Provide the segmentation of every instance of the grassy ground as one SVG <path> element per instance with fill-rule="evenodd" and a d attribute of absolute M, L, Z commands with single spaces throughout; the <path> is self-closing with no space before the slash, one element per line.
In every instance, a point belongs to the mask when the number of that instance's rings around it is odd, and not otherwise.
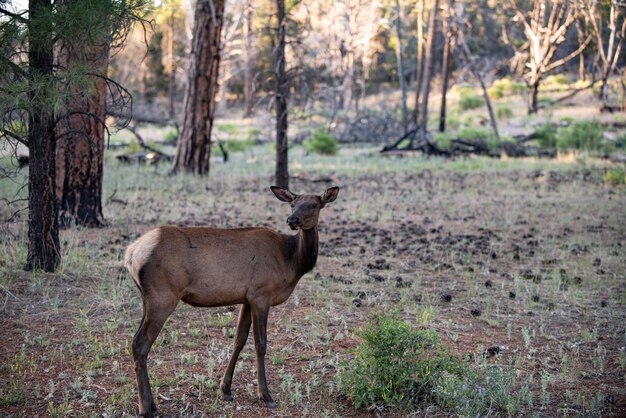
<path fill-rule="evenodd" d="M 482 354 L 496 346 L 501 353 L 486 360 L 514 373 L 514 381 L 504 388 L 517 416 L 624 416 L 626 412 L 626 268 L 625 188 L 606 185 L 602 177 L 612 164 L 583 155 L 569 155 L 553 160 L 470 159 L 446 160 L 409 156 L 383 157 L 373 148 L 342 148 L 337 156 L 306 155 L 299 146 L 291 151 L 292 191 L 320 193 L 333 183 L 342 187 L 338 199 L 322 212 L 320 230 L 321 252 L 316 269 L 304 277 L 287 303 L 273 309 L 269 319 L 268 380 L 279 409 L 270 412 L 257 402 L 253 343 L 244 348 L 233 383 L 234 403 L 222 401 L 217 388 L 229 356 L 236 319 L 235 307 L 197 309 L 181 304 L 165 326 L 148 360 L 154 391 L 161 412 L 167 416 L 369 416 L 372 412 L 357 410 L 339 392 L 335 376 L 339 364 L 359 342 L 353 333 L 377 311 L 394 309 L 409 323 L 436 330 L 449 350 L 479 367 Z M 20 269 L 26 257 L 26 215 L 0 226 L 0 412 L 2 416 L 133 416 L 137 408 L 130 342 L 141 317 L 140 295 L 121 264 L 124 248 L 138 236 L 156 225 L 267 226 L 289 234 L 284 221 L 290 210 L 269 192 L 273 170 L 273 151 L 271 145 L 257 145 L 232 154 L 229 164 L 213 163 L 210 178 L 168 177 L 166 166 L 126 166 L 116 161 L 112 150 L 106 154 L 104 205 L 108 226 L 99 230 L 77 229 L 62 231 L 63 263 L 56 274 L 26 273 Z M 449 416 L 454 410 L 409 408 L 378 411 L 386 416 Z M 2 196 L 12 196 L 20 183 L 2 182 Z M 491 415 L 507 415 L 493 407 Z M 0 208 L 4 220 L 11 212 Z"/>
<path fill-rule="evenodd" d="M 564 161 L 471 159 L 452 161 L 381 157 L 372 149 L 344 149 L 335 157 L 306 156 L 297 148 L 293 151 L 293 190 L 321 192 L 327 185 L 314 182 L 319 176 L 332 174 L 341 191 L 338 200 L 323 211 L 321 223 L 321 256 L 315 271 L 305 276 L 289 300 L 270 314 L 269 382 L 280 405 L 275 416 L 357 416 L 369 413 L 356 411 L 338 393 L 334 376 L 339 359 L 348 358 L 357 341 L 351 332 L 363 324 L 374 310 L 394 308 L 408 321 L 433 328 L 453 352 L 479 354 L 491 346 L 503 347 L 497 362 L 517 371 L 516 385 L 530 388 L 531 398 L 517 399 L 522 415 L 622 415 L 626 410 L 625 376 L 626 366 L 624 317 L 626 312 L 624 189 L 604 186 L 601 177 L 606 164 L 583 157 Z M 122 267 L 121 259 L 125 246 L 147 229 L 162 223 L 223 226 L 266 225 L 287 233 L 284 222 L 289 210 L 268 192 L 272 168 L 270 147 L 260 146 L 235 154 L 228 165 L 215 164 L 210 179 L 167 176 L 167 167 L 124 167 L 108 156 L 106 184 L 105 214 L 110 226 L 99 230 L 72 230 L 62 232 L 64 260 L 58 274 L 25 273 L 19 269 L 25 257 L 25 223 L 3 225 L 0 259 L 1 325 L 0 409 L 4 415 L 132 415 L 135 410 L 135 388 L 129 344 L 142 312 L 138 293 Z M 170 415 L 263 416 L 270 414 L 255 401 L 254 355 L 252 345 L 245 348 L 233 386 L 235 403 L 221 401 L 217 385 L 227 362 L 236 319 L 233 307 L 204 310 L 181 305 L 168 321 L 150 357 L 150 368 L 161 411 Z M 389 411 L 402 416 L 409 411 Z"/>

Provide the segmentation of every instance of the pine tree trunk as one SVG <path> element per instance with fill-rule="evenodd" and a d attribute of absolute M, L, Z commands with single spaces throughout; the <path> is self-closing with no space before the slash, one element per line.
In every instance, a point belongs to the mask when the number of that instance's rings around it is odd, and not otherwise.
<path fill-rule="evenodd" d="M 254 73 L 253 50 L 252 18 L 253 16 L 252 0 L 247 0 L 244 11 L 243 37 L 244 49 L 243 47 L 244 65 L 244 97 L 245 107 L 244 118 L 248 118 L 253 115 L 254 101 L 254 92 L 253 87 Z"/>
<path fill-rule="evenodd" d="M 58 222 L 55 194 L 55 121 L 52 106 L 48 103 L 53 85 L 41 85 L 42 80 L 51 81 L 53 73 L 53 51 L 52 33 L 43 33 L 31 27 L 28 54 L 31 87 L 29 95 L 32 111 L 29 117 L 28 143 L 29 147 L 29 243 L 27 260 L 24 270 L 42 269 L 49 272 L 53 272 L 60 262 L 60 252 Z M 37 25 L 38 20 L 52 13 L 52 5 L 50 0 L 29 0 L 29 25 Z"/>
<path fill-rule="evenodd" d="M 407 95 L 405 80 L 403 56 L 404 52 L 402 43 L 401 28 L 401 12 L 399 0 L 395 0 L 396 22 L 396 28 L 398 44 L 397 51 L 398 75 L 401 92 L 401 98 L 403 130 L 403 135 L 407 134 L 408 126 Z"/>
<path fill-rule="evenodd" d="M 288 122 L 287 117 L 288 113 L 287 106 L 288 82 L 285 67 L 285 21 L 286 17 L 284 0 L 276 0 L 278 24 L 277 37 L 278 35 L 274 56 L 274 65 L 276 72 L 276 95 L 275 99 L 276 119 L 276 173 L 275 177 L 276 185 L 283 188 L 289 188 L 288 159 L 288 140 L 287 136 Z"/>
<path fill-rule="evenodd" d="M 444 35 L 445 36 L 443 52 L 441 73 L 442 83 L 442 87 L 439 126 L 439 132 L 445 132 L 446 128 L 446 115 L 447 93 L 449 78 L 450 56 L 451 41 L 452 35 L 451 16 L 453 4 L 453 0 L 448 0 L 447 9 L 447 17 L 445 22 Z"/>
<path fill-rule="evenodd" d="M 420 96 L 423 80 L 423 67 L 424 69 L 423 54 L 424 47 L 423 30 L 424 0 L 418 0 L 417 26 L 418 30 L 417 41 L 417 71 L 416 78 L 415 97 L 414 108 L 412 114 L 412 122 L 417 126 L 420 104 Z"/>
<path fill-rule="evenodd" d="M 426 57 L 421 98 L 421 108 L 419 118 L 420 134 L 422 142 L 426 137 L 428 115 L 428 102 L 430 90 L 430 84 L 432 76 L 434 57 L 434 51 L 436 31 L 437 14 L 439 7 L 439 0 L 435 0 L 430 17 L 428 35 L 428 41 L 426 51 Z"/>
<path fill-rule="evenodd" d="M 86 96 L 76 91 L 66 109 L 67 114 L 57 126 L 56 161 L 56 197 L 59 208 L 59 220 L 61 229 L 77 225 L 92 227 L 99 227 L 105 224 L 102 212 L 102 202 L 103 156 L 104 152 L 107 84 L 103 78 L 97 77 L 94 81 L 94 91 L 92 95 Z M 110 46 L 104 42 L 99 45 L 64 45 L 59 54 L 59 65 L 70 70 L 80 66 L 89 66 L 94 73 L 105 77 L 107 74 Z"/>
<path fill-rule="evenodd" d="M 198 175 L 208 175 L 211 150 L 211 136 L 215 106 L 215 98 L 218 88 L 218 75 L 221 47 L 221 31 L 223 22 L 224 0 L 197 1 L 195 12 L 195 19 L 191 53 L 189 65 L 189 78 L 185 101 L 184 120 L 181 133 L 178 139 L 176 155 L 172 169 L 172 173 L 188 172 Z"/>

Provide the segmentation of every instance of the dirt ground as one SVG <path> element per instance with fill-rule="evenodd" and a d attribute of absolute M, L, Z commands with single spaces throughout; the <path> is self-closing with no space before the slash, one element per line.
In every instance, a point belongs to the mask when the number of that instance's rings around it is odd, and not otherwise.
<path fill-rule="evenodd" d="M 608 163 L 581 156 L 563 160 L 427 160 L 417 156 L 385 158 L 370 150 L 341 150 L 339 157 L 316 157 L 294 152 L 292 191 L 320 193 L 333 183 L 342 187 L 338 199 L 321 213 L 320 256 L 315 270 L 304 277 L 287 302 L 271 311 L 269 322 L 268 379 L 278 409 L 269 411 L 256 401 L 254 346 L 249 341 L 240 358 L 233 383 L 234 403 L 221 400 L 218 386 L 229 357 L 236 321 L 237 307 L 198 309 L 181 304 L 165 326 L 148 360 L 156 400 L 163 416 L 371 416 L 371 411 L 355 410 L 338 391 L 335 376 L 338 365 L 359 342 L 352 332 L 364 324 L 374 311 L 395 309 L 408 322 L 436 330 L 449 351 L 476 361 L 485 353 L 500 353 L 486 360 L 517 371 L 516 388 L 528 387 L 531 399 L 520 400 L 519 416 L 626 416 L 626 221 L 626 189 L 604 185 L 602 177 Z M 118 174 L 107 180 L 105 213 L 110 225 L 98 230 L 70 230 L 62 232 L 64 262 L 57 274 L 23 273 L 25 220 L 2 225 L 0 267 L 0 416 L 133 416 L 137 410 L 130 342 L 141 317 L 141 298 L 121 264 L 124 249 L 133 239 L 157 224 L 208 225 L 222 227 L 267 226 L 289 234 L 285 221 L 290 209 L 268 192 L 270 149 L 247 150 L 227 165 L 215 167 L 209 180 L 187 177 L 171 179 L 163 167 L 125 167 L 108 157 L 107 168 Z M 378 411 L 383 416 L 448 416 L 452 411 L 411 409 Z M 332 175 L 331 183 L 318 182 L 320 175 Z"/>

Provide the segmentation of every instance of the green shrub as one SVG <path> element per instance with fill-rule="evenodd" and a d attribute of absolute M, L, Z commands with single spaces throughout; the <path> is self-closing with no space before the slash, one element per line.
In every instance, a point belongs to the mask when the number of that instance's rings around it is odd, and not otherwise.
<path fill-rule="evenodd" d="M 496 115 L 498 119 L 507 119 L 512 117 L 513 115 L 511 108 L 505 106 L 503 107 L 498 107 L 496 110 Z"/>
<path fill-rule="evenodd" d="M 237 132 L 238 130 L 238 126 L 234 124 L 221 124 L 216 126 L 218 130 L 227 134 L 233 134 Z"/>
<path fill-rule="evenodd" d="M 602 146 L 603 135 L 601 125 L 596 121 L 582 121 L 580 122 L 574 123 L 569 126 L 558 129 L 556 141 L 557 148 L 561 150 L 569 150 L 571 149 L 593 151 L 600 150 Z"/>
<path fill-rule="evenodd" d="M 608 170 L 603 176 L 604 183 L 610 185 L 615 186 L 619 186 L 626 185 L 626 174 L 623 168 L 617 167 Z"/>
<path fill-rule="evenodd" d="M 570 84 L 566 76 L 562 74 L 558 74 L 554 75 L 551 75 L 545 78 L 544 84 L 549 85 L 553 85 L 562 86 Z"/>
<path fill-rule="evenodd" d="M 556 147 L 557 135 L 557 127 L 550 122 L 545 122 L 537 127 L 535 134 L 537 140 L 542 147 L 551 148 Z"/>
<path fill-rule="evenodd" d="M 416 328 L 398 318 L 396 311 L 388 314 L 379 313 L 374 315 L 362 329 L 356 333 L 361 342 L 355 350 L 355 357 L 351 362 L 341 361 L 337 377 L 339 388 L 354 404 L 356 408 L 367 408 L 373 405 L 385 405 L 389 406 L 410 405 L 419 402 L 430 402 L 433 398 L 432 389 L 437 385 L 437 381 L 444 371 L 457 376 L 465 371 L 459 360 L 444 352 L 435 331 Z"/>
<path fill-rule="evenodd" d="M 490 135 L 489 132 L 482 128 L 472 127 L 465 127 L 457 132 L 457 136 L 462 139 L 468 140 L 485 139 Z"/>
<path fill-rule="evenodd" d="M 506 77 L 501 79 L 495 80 L 492 85 L 488 90 L 488 95 L 490 88 L 496 94 L 503 94 L 498 97 L 493 98 L 497 98 L 509 95 L 517 95 L 525 93 L 526 89 L 526 85 L 522 82 L 512 81 L 510 78 Z"/>
<path fill-rule="evenodd" d="M 447 150 L 450 148 L 451 142 L 451 138 L 449 134 L 444 132 L 437 132 L 434 136 L 434 141 L 438 148 L 443 150 Z"/>
<path fill-rule="evenodd" d="M 164 141 L 169 142 L 176 142 L 178 137 L 178 133 L 177 129 L 173 128 L 169 128 L 168 130 L 164 132 L 162 137 Z"/>
<path fill-rule="evenodd" d="M 533 396 L 528 387 L 524 386 L 516 390 L 516 374 L 514 370 L 497 364 L 484 364 L 477 372 L 467 373 L 461 376 L 443 372 L 433 390 L 438 404 L 450 410 L 454 410 L 458 416 L 474 417 L 496 415 L 513 416 L 517 414 L 522 403 L 531 403 Z"/>
<path fill-rule="evenodd" d="M 483 100 L 481 96 L 477 95 L 470 90 L 469 91 L 463 90 L 460 94 L 459 105 L 462 110 L 466 110 L 478 108 L 483 105 Z"/>
<path fill-rule="evenodd" d="M 336 138 L 325 130 L 319 129 L 314 131 L 312 137 L 309 139 L 304 141 L 303 144 L 304 149 L 308 152 L 314 152 L 320 154 L 329 155 L 333 155 L 337 153 L 338 147 Z"/>
<path fill-rule="evenodd" d="M 487 93 L 490 98 L 493 99 L 498 99 L 504 97 L 505 93 L 503 88 L 496 86 L 492 86 L 487 89 Z"/>
<path fill-rule="evenodd" d="M 254 145 L 254 142 L 250 140 L 230 140 L 222 142 L 228 152 L 239 152 L 244 151 L 248 149 Z"/>

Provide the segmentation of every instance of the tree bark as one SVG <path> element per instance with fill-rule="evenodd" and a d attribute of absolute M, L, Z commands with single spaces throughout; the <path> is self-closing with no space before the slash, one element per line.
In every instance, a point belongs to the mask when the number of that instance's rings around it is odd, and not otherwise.
<path fill-rule="evenodd" d="M 86 95 L 75 91 L 66 108 L 67 113 L 57 126 L 56 159 L 56 197 L 59 208 L 59 220 L 61 229 L 77 225 L 92 227 L 99 227 L 104 225 L 101 200 L 102 196 L 103 160 L 105 137 L 106 100 L 107 92 L 106 79 L 109 59 L 109 44 L 104 40 L 98 45 L 86 45 L 82 43 L 73 44 L 67 43 L 61 47 L 58 60 L 61 67 L 70 70 L 87 65 L 95 75 L 93 95 Z"/>
<path fill-rule="evenodd" d="M 426 136 L 428 117 L 428 103 L 434 60 L 434 51 L 436 31 L 437 14 L 439 7 L 439 0 L 435 0 L 430 16 L 428 34 L 428 41 L 426 51 L 426 59 L 424 71 L 423 82 L 421 97 L 421 108 L 419 118 L 419 123 L 421 140 L 424 141 Z"/>
<path fill-rule="evenodd" d="M 424 0 L 418 0 L 417 20 L 417 67 L 414 108 L 411 117 L 413 124 L 417 125 L 420 103 L 420 96 L 423 79 L 423 67 L 424 69 L 423 54 L 424 47 L 423 30 L 424 4 Z"/>
<path fill-rule="evenodd" d="M 221 47 L 221 34 L 224 10 L 224 0 L 204 0 L 196 2 L 195 19 L 191 53 L 189 65 L 189 80 L 185 100 L 185 110 L 183 126 L 177 145 L 177 150 L 172 169 L 172 173 L 188 172 L 198 175 L 208 175 L 211 150 L 211 136 L 215 106 L 215 98 L 218 88 L 218 75 Z"/>
<path fill-rule="evenodd" d="M 527 98 L 527 108 L 528 114 L 533 114 L 537 112 L 538 108 L 538 90 L 540 83 L 540 79 L 532 82 L 528 85 L 529 90 Z"/>
<path fill-rule="evenodd" d="M 450 61 L 449 63 L 452 34 L 451 16 L 453 4 L 453 0 L 448 0 L 447 5 L 447 16 L 445 21 L 444 36 L 445 36 L 443 52 L 441 73 L 442 83 L 442 91 L 440 111 L 439 128 L 439 132 L 445 132 L 446 128 L 446 115 L 447 93 L 449 77 L 449 73 Z"/>
<path fill-rule="evenodd" d="M 402 43 L 401 28 L 401 12 L 399 0 L 395 0 L 396 18 L 396 28 L 398 44 L 397 51 L 398 75 L 402 98 L 402 104 L 401 102 L 402 110 L 403 134 L 406 134 L 408 127 L 407 95 L 405 79 L 403 58 L 404 52 Z"/>
<path fill-rule="evenodd" d="M 276 121 L 276 166 L 275 179 L 277 187 L 289 188 L 288 157 L 288 140 L 287 136 L 288 122 L 287 96 L 288 94 L 288 82 L 285 67 L 285 24 L 286 17 L 284 0 L 276 0 L 278 25 L 276 47 L 274 53 L 274 63 L 276 75 L 276 95 L 275 99 Z"/>
<path fill-rule="evenodd" d="M 28 134 L 29 156 L 29 243 L 27 260 L 24 270 L 42 269 L 49 272 L 54 271 L 60 262 L 60 252 L 57 208 L 55 196 L 55 121 L 50 96 L 53 89 L 52 81 L 53 69 L 53 33 L 43 31 L 37 26 L 52 13 L 52 3 L 48 0 L 29 0 L 29 48 L 28 57 L 30 73 L 29 78 L 30 85 L 29 94 L 32 110 L 29 116 L 29 130 Z"/>
<path fill-rule="evenodd" d="M 244 10 L 243 39 L 244 49 L 243 47 L 244 69 L 244 97 L 245 107 L 244 118 L 248 118 L 253 115 L 254 101 L 254 91 L 253 87 L 254 75 L 253 46 L 253 38 L 252 25 L 253 11 L 252 0 L 247 0 Z"/>

